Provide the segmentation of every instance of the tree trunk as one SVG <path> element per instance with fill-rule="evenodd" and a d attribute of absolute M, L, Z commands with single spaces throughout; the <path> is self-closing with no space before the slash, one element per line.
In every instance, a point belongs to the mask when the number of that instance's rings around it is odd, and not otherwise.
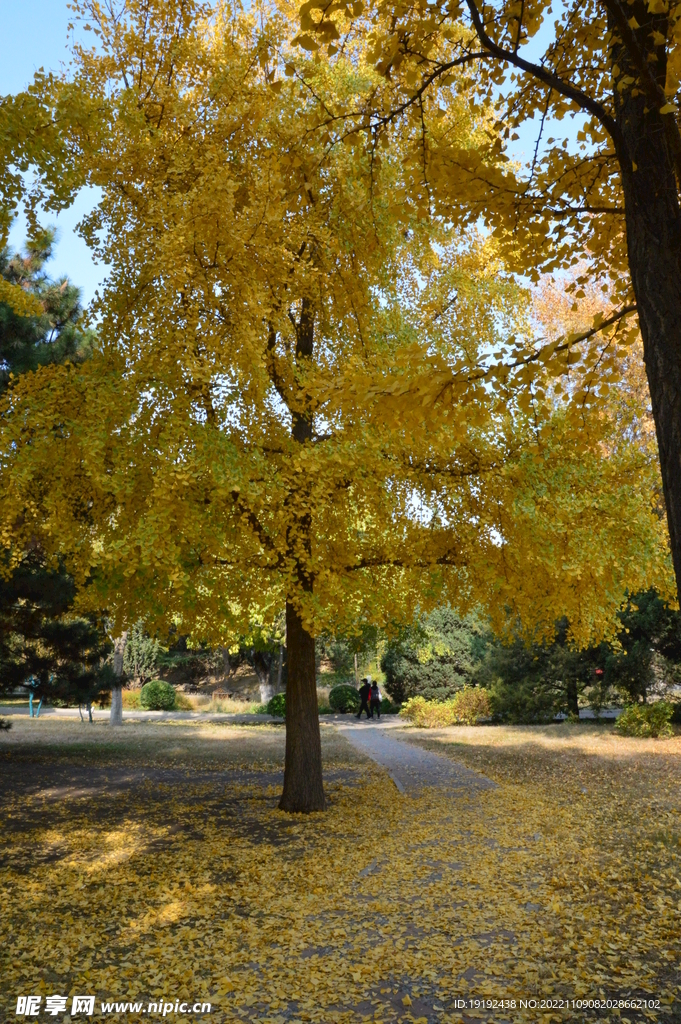
<path fill-rule="evenodd" d="M 113 667 L 118 683 L 112 687 L 112 691 L 110 717 L 110 724 L 113 726 L 122 726 L 123 722 L 122 715 L 122 686 L 123 664 L 125 648 L 127 641 L 127 631 L 124 631 L 119 638 L 114 641 L 114 646 Z"/>
<path fill-rule="evenodd" d="M 672 556 L 678 591 L 681 597 L 681 218 L 673 156 L 664 123 L 670 115 L 661 115 L 641 91 L 633 96 L 632 89 L 613 91 L 617 121 L 629 154 L 618 153 L 622 173 L 629 266 L 637 305 L 653 414 L 655 422 Z M 635 34 L 644 53 L 651 51 L 652 30 L 666 32 L 666 15 L 650 16 L 646 4 L 640 2 L 627 9 L 627 17 L 632 16 L 641 23 Z M 623 75 L 638 76 L 628 52 L 622 44 L 615 44 L 611 51 L 612 64 L 618 63 Z M 657 47 L 657 62 L 653 65 L 658 80 L 664 87 L 666 64 Z"/>
<path fill-rule="evenodd" d="M 567 679 L 567 704 L 569 713 L 579 718 L 578 691 L 576 679 Z"/>
<path fill-rule="evenodd" d="M 358 656 L 356 652 L 354 655 L 354 675 L 355 679 L 356 687 L 359 687 L 359 673 Z"/>
<path fill-rule="evenodd" d="M 275 692 L 280 694 L 282 684 L 283 662 L 283 650 L 284 648 L 282 643 L 280 643 L 279 648 L 278 662 L 276 682 L 276 688 Z"/>
<path fill-rule="evenodd" d="M 267 704 L 274 694 L 275 690 L 274 685 L 268 681 L 264 682 L 260 681 L 259 685 L 260 695 L 260 703 Z"/>
<path fill-rule="evenodd" d="M 291 602 L 287 600 L 286 609 L 288 671 L 286 695 L 286 742 L 284 788 L 279 807 L 284 811 L 308 813 L 325 810 L 325 797 L 323 788 L 321 750 L 316 684 L 314 639 L 304 627 L 298 613 Z"/>
<path fill-rule="evenodd" d="M 258 652 L 254 652 L 252 659 L 253 667 L 258 679 L 261 703 L 267 703 L 274 694 L 274 686 L 272 682 L 272 664 L 268 664 L 264 656 Z"/>
<path fill-rule="evenodd" d="M 325 810 L 325 797 L 323 787 L 320 734 L 316 684 L 315 645 L 313 636 L 305 629 L 295 605 L 287 597 L 286 610 L 287 663 L 288 674 L 286 692 L 286 746 L 284 788 L 279 807 L 284 811 L 308 813 Z M 290 498 L 294 509 L 287 532 L 289 552 L 294 562 L 300 595 L 313 593 L 314 580 L 309 568 L 311 548 L 311 512 L 303 499 L 307 496 L 292 491 Z M 299 321 L 295 323 L 296 337 L 296 363 L 302 366 L 312 357 L 314 340 L 314 312 L 309 299 L 303 298 Z M 311 443 L 313 432 L 312 414 L 308 403 L 304 398 L 300 407 L 292 409 L 292 439 L 302 445 Z"/>

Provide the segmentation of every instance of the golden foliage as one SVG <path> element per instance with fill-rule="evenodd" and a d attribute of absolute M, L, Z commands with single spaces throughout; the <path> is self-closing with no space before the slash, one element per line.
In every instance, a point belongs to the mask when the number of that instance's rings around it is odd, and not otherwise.
<path fill-rule="evenodd" d="M 465 687 L 453 697 L 444 701 L 431 701 L 419 696 L 408 699 L 400 710 L 400 715 L 418 727 L 435 728 L 462 723 L 473 725 L 482 719 L 491 715 L 489 695 L 485 689 L 478 687 Z"/>
<path fill-rule="evenodd" d="M 667 597 L 671 590 L 667 533 L 657 514 L 658 469 L 630 436 L 638 411 L 631 405 L 624 424 L 604 402 L 619 380 L 630 337 L 619 320 L 579 341 L 572 334 L 535 345 L 529 297 L 507 274 L 512 258 L 498 237 L 477 235 L 475 211 L 461 222 L 427 217 L 430 199 L 414 153 L 423 125 L 408 120 L 374 147 L 362 115 L 348 123 L 347 107 L 363 111 L 389 88 L 375 62 L 375 40 L 352 39 L 334 61 L 322 62 L 288 43 L 292 12 L 284 5 L 238 11 L 175 0 L 129 0 L 117 17 L 97 3 L 75 5 L 99 31 L 97 48 L 77 47 L 73 82 L 39 78 L 23 105 L 55 133 L 54 148 L 13 127 L 17 152 L 40 163 L 41 185 L 58 205 L 74 182 L 100 187 L 103 198 L 86 226 L 86 235 L 111 272 L 99 303 L 99 349 L 82 367 L 51 367 L 16 382 L 0 407 L 0 542 L 13 556 L 38 537 L 45 550 L 67 554 L 85 605 L 110 608 L 115 623 L 142 615 L 158 627 L 171 617 L 197 638 L 228 645 L 255 622 L 271 622 L 288 596 L 311 631 L 348 629 L 361 620 L 390 625 L 446 599 L 462 610 L 482 603 L 499 630 L 516 617 L 541 636 L 564 614 L 579 644 L 610 634 L 625 593 L 655 586 Z M 468 193 L 477 186 L 480 147 L 489 146 L 489 118 L 469 103 L 470 94 L 452 89 L 424 109 L 439 153 L 465 170 Z M 57 173 L 60 160 L 71 168 L 63 182 Z"/>
<path fill-rule="evenodd" d="M 665 1021 L 679 1006 L 679 796 L 681 740 L 631 740 L 585 726 L 545 728 L 455 728 L 427 742 L 495 778 L 499 788 L 468 797 L 432 790 L 412 798 L 401 797 L 376 765 L 367 766 L 336 736 L 325 764 L 341 773 L 331 783 L 328 815 L 292 819 L 276 810 L 274 791 L 252 777 L 224 774 L 262 742 L 260 762 L 283 763 L 283 730 L 129 726 L 112 747 L 113 732 L 102 726 L 15 720 L 17 727 L 0 739 L 4 776 L 40 772 L 35 784 L 5 791 L 2 836 L 2 955 L 3 998 L 24 992 L 97 993 L 97 1000 L 146 1000 L 162 995 L 212 1001 L 211 1019 L 221 1024 L 244 1020 L 352 1024 L 370 1016 L 386 1024 L 431 1019 L 462 1024 L 453 998 L 660 999 L 645 1019 Z M 571 1006 L 552 1010 L 552 1020 L 572 1021 L 584 1015 Z M 87 756 L 97 794 L 82 785 L 82 756 Z M 613 1023 L 637 1014 L 603 1009 L 597 1019 Z M 513 1022 L 536 1022 L 537 1010 L 515 1008 Z M 56 749 L 49 732 L 70 733 Z"/>

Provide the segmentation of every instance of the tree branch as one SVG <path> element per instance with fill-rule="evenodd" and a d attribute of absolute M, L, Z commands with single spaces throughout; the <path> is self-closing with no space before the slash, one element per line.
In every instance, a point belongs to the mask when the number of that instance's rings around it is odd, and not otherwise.
<path fill-rule="evenodd" d="M 240 490 L 235 488 L 231 493 L 235 508 L 241 516 L 249 525 L 264 549 L 277 556 L 275 565 L 279 567 L 283 566 L 284 560 L 280 552 L 278 552 L 270 536 L 265 532 L 264 528 L 253 511 L 245 505 L 241 497 Z"/>
<path fill-rule="evenodd" d="M 607 319 L 602 321 L 598 326 L 573 337 L 553 350 L 554 353 L 566 351 L 578 344 L 588 339 L 632 313 L 637 311 L 637 307 L 634 303 L 625 307 Z M 508 370 L 527 365 L 540 359 L 547 346 L 543 346 L 541 349 L 508 365 Z M 485 372 L 484 377 L 490 372 L 491 368 Z"/>
<path fill-rule="evenodd" d="M 289 398 L 281 378 L 278 373 L 276 366 L 276 331 L 273 324 L 270 323 L 268 329 L 268 339 L 266 357 L 266 363 L 268 374 L 272 383 L 283 402 L 289 409 Z"/>
<path fill-rule="evenodd" d="M 505 49 L 494 41 L 486 32 L 478 8 L 473 0 L 466 0 L 475 31 L 481 43 L 492 56 L 509 63 L 536 78 L 550 88 L 574 102 L 578 106 L 592 114 L 603 126 L 610 136 L 619 152 L 623 154 L 627 153 L 626 144 L 615 119 L 596 101 L 577 88 L 541 66 L 528 61 L 511 51 Z"/>

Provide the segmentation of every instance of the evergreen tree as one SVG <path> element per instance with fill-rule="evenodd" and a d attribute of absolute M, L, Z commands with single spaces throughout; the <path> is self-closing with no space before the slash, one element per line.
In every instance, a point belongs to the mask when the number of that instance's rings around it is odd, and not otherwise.
<path fill-rule="evenodd" d="M 619 645 L 609 650 L 604 662 L 602 680 L 604 688 L 621 692 L 631 701 L 646 701 L 653 691 L 658 690 L 664 692 L 679 681 L 681 665 L 681 612 L 670 608 L 653 589 L 641 594 L 634 595 L 627 606 L 620 614 L 622 629 L 618 635 Z"/>
<path fill-rule="evenodd" d="M 588 686 L 596 683 L 609 649 L 606 644 L 580 651 L 569 644 L 566 621 L 557 624 L 555 640 L 530 644 L 518 634 L 509 645 L 489 636 L 475 673 L 476 681 L 491 690 L 493 711 L 498 718 L 517 723 L 552 721 L 558 712 L 578 715 L 580 698 Z"/>
<path fill-rule="evenodd" d="M 161 650 L 159 642 L 147 634 L 144 629 L 144 624 L 142 620 L 138 620 L 132 627 L 128 634 L 123 661 L 124 671 L 128 677 L 144 682 L 153 678 Z"/>
<path fill-rule="evenodd" d="M 482 630 L 471 617 L 461 618 L 448 607 L 441 607 L 424 617 L 415 626 L 403 631 L 396 640 L 390 641 L 381 661 L 381 666 L 386 676 L 386 688 L 394 700 L 399 703 L 418 695 L 433 700 L 446 700 L 472 681 L 477 659 L 476 652 Z"/>
<path fill-rule="evenodd" d="M 566 621 L 558 622 L 553 641 L 529 644 L 518 634 L 510 644 L 504 644 L 490 635 L 484 642 L 475 676 L 477 681 L 491 690 L 494 711 L 498 718 L 514 722 L 550 721 L 560 712 L 578 715 L 580 704 L 587 704 L 596 711 L 608 704 L 645 702 L 655 690 L 666 695 L 679 678 L 681 663 L 681 613 L 670 608 L 653 589 L 633 596 L 619 615 L 621 627 L 614 643 L 605 643 L 580 650 L 570 641 Z"/>
<path fill-rule="evenodd" d="M 0 302 L 0 395 L 6 387 L 10 374 L 17 375 L 50 363 L 81 362 L 91 353 L 93 332 L 81 327 L 82 312 L 79 290 L 65 277 L 53 282 L 45 272 L 45 265 L 51 257 L 54 238 L 54 231 L 43 231 L 34 239 L 27 242 L 23 256 L 8 249 L 0 250 L 0 276 L 9 283 L 17 285 L 37 298 L 44 311 L 41 316 L 19 316 L 8 304 Z"/>
<path fill-rule="evenodd" d="M 0 575 L 0 692 L 10 693 L 18 686 L 26 686 L 31 694 L 41 700 L 47 698 L 75 701 L 88 707 L 110 687 L 110 670 L 104 663 L 109 647 L 101 620 L 74 616 L 71 611 L 75 595 L 73 580 L 62 568 L 47 568 L 39 550 L 35 548 L 23 555 L 9 576 Z M 81 327 L 82 311 L 79 291 L 66 277 L 53 282 L 46 274 L 45 265 L 52 255 L 54 231 L 44 231 L 27 243 L 24 255 L 0 249 L 0 277 L 36 297 L 44 310 L 41 316 L 19 316 L 8 304 L 0 302 L 0 396 L 6 388 L 10 376 L 33 371 L 49 363 L 80 362 L 90 354 L 93 334 Z"/>
<path fill-rule="evenodd" d="M 69 614 L 74 600 L 74 581 L 62 568 L 48 569 L 38 553 L 28 554 L 7 580 L 0 575 L 0 692 L 9 693 L 19 686 L 25 686 L 34 698 L 75 701 L 88 707 L 108 690 L 111 684 L 111 669 L 105 662 L 111 648 L 102 625 L 94 616 L 78 617 Z"/>

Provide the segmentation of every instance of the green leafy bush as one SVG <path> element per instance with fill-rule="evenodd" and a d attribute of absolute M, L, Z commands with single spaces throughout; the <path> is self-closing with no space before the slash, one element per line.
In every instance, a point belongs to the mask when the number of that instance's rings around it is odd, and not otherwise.
<path fill-rule="evenodd" d="M 357 690 L 352 686 L 348 684 L 343 684 L 333 687 L 329 693 L 329 706 L 336 712 L 344 713 L 351 712 L 358 713 L 361 703 L 361 699 Z"/>
<path fill-rule="evenodd" d="M 175 708 L 176 702 L 176 696 L 174 687 L 170 684 L 161 680 L 155 680 L 146 684 L 140 691 L 140 703 L 142 707 L 148 710 L 171 710 Z"/>
<path fill-rule="evenodd" d="M 456 724 L 476 724 L 480 719 L 490 717 L 491 711 L 488 691 L 479 687 L 466 687 L 448 701 L 429 701 L 422 697 L 411 698 L 402 706 L 400 714 L 418 727 L 429 728 L 445 727 Z"/>
<path fill-rule="evenodd" d="M 627 707 L 617 721 L 615 728 L 620 734 L 630 736 L 649 737 L 672 736 L 673 730 L 670 721 L 674 712 L 674 706 L 670 703 L 663 700 L 652 704 L 638 704 Z"/>
<path fill-rule="evenodd" d="M 267 713 L 273 716 L 285 718 L 286 710 L 286 697 L 285 693 L 274 694 L 266 706 Z"/>
<path fill-rule="evenodd" d="M 320 704 L 319 707 L 318 712 L 320 715 L 333 714 L 333 710 L 329 704 Z"/>
<path fill-rule="evenodd" d="M 398 714 L 400 711 L 400 706 L 384 696 L 381 702 L 380 709 L 382 714 Z"/>

